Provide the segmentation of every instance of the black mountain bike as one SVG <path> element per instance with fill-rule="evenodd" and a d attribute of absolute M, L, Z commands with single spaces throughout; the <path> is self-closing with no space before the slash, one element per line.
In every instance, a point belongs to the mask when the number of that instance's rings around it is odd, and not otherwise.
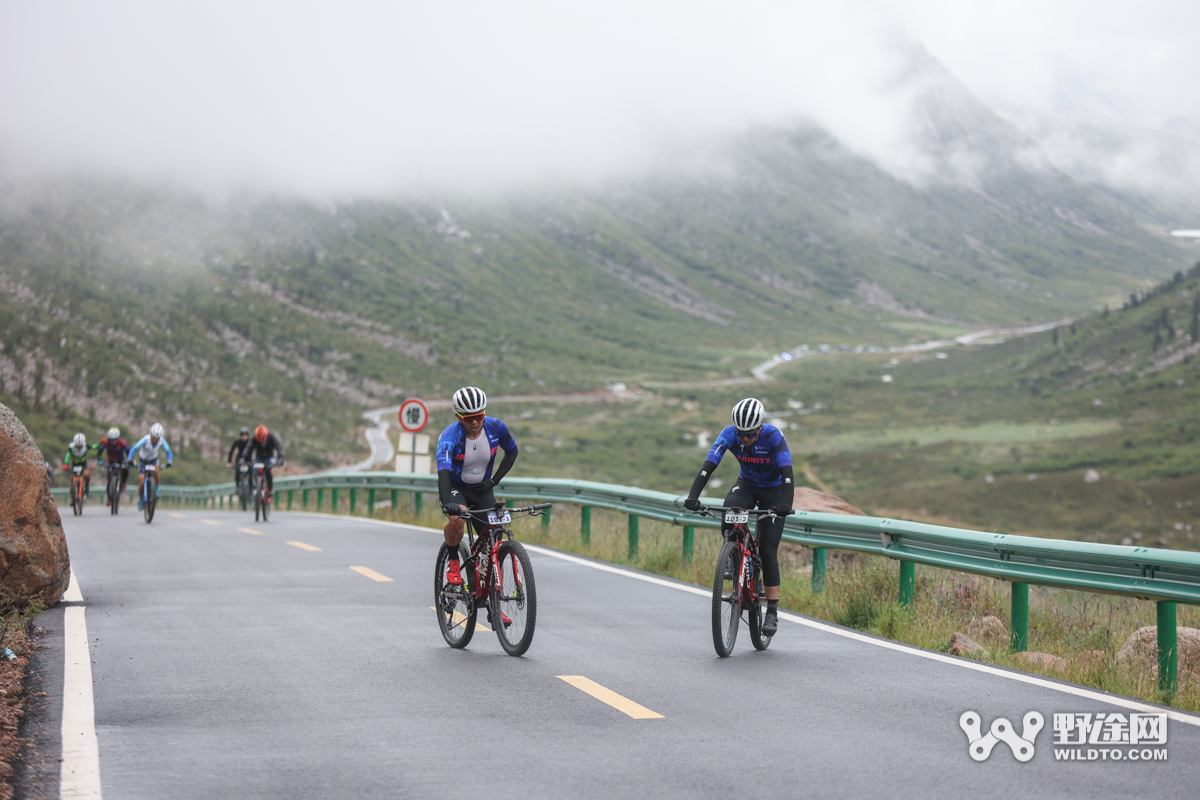
<path fill-rule="evenodd" d="M 158 482 L 158 463 L 147 463 L 144 467 L 144 473 L 145 477 L 142 494 L 145 523 L 151 523 L 156 509 Z M 170 464 L 162 464 L 164 469 L 170 466 Z"/>
<path fill-rule="evenodd" d="M 253 500 L 255 515 L 255 521 L 267 521 L 270 509 L 270 497 L 267 487 L 265 472 L 265 463 L 256 461 L 253 466 L 253 480 L 254 484 L 253 495 Z"/>
<path fill-rule="evenodd" d="M 489 620 L 505 652 L 511 656 L 522 656 L 531 645 L 536 621 L 536 591 L 532 566 L 525 548 L 512 538 L 512 531 L 506 528 L 515 513 L 538 516 L 553 504 L 547 503 L 511 510 L 499 503 L 492 509 L 464 510 L 457 516 L 467 521 L 469 547 L 458 544 L 462 586 L 446 582 L 449 545 L 443 544 L 438 553 L 435 571 L 435 605 L 439 626 L 446 641 L 452 648 L 465 648 L 473 636 L 479 607 L 484 605 Z M 470 521 L 472 516 L 486 518 L 487 524 L 476 540 Z"/>
<path fill-rule="evenodd" d="M 766 650 L 772 638 L 761 631 L 767 607 L 757 541 L 749 526 L 750 517 L 774 519 L 778 516 L 769 509 L 743 509 L 715 506 L 703 507 L 699 514 L 721 519 L 719 512 L 723 512 L 724 523 L 731 526 L 717 560 L 712 595 L 712 631 L 715 650 L 720 657 L 728 657 L 733 651 L 740 622 L 745 610 L 753 647 L 758 650 Z"/>
<path fill-rule="evenodd" d="M 245 511 L 249 508 L 252 501 L 253 491 L 253 482 L 251 474 L 251 466 L 244 460 L 239 460 L 236 466 L 236 491 L 240 501 L 241 510 Z"/>
<path fill-rule="evenodd" d="M 107 492 L 106 499 L 109 506 L 111 515 L 117 515 L 119 510 L 121 482 L 123 469 L 123 464 L 109 464 L 107 468 Z"/>

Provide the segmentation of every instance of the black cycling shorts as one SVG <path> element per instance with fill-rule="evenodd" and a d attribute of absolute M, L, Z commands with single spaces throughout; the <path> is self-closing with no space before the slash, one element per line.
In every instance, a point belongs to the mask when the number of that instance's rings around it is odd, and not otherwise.
<path fill-rule="evenodd" d="M 760 520 L 755 524 L 760 558 L 762 563 L 764 586 L 777 586 L 781 583 L 778 550 L 784 527 L 784 519 L 778 518 L 768 521 Z M 748 509 L 769 509 L 782 503 L 783 485 L 771 487 L 757 487 L 739 478 L 726 496 L 724 506 Z M 722 531 L 728 527 L 722 522 Z"/>
<path fill-rule="evenodd" d="M 482 491 L 470 485 L 451 483 L 450 502 L 465 506 L 469 510 L 491 509 L 495 507 L 496 501 L 493 488 Z M 476 515 L 469 518 L 477 536 L 486 525 L 486 518 Z"/>

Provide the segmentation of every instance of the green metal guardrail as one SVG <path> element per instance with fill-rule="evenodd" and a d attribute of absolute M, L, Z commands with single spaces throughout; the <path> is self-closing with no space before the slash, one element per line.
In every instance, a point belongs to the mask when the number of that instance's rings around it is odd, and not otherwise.
<path fill-rule="evenodd" d="M 896 559 L 900 562 L 899 603 L 906 605 L 914 600 L 916 564 L 952 569 L 1001 579 L 1011 583 L 1011 650 L 1024 652 L 1028 644 L 1028 586 L 1032 584 L 1128 596 L 1157 603 L 1159 681 L 1161 690 L 1172 695 L 1177 687 L 1176 603 L 1200 605 L 1200 553 L 1080 542 L 982 532 L 889 519 L 801 511 L 787 520 L 783 540 L 814 548 L 812 587 L 815 593 L 824 589 L 826 554 L 829 549 L 854 551 Z M 593 506 L 628 514 L 628 545 L 631 558 L 637 555 L 640 516 L 683 526 L 683 559 L 691 559 L 695 527 L 718 527 L 718 521 L 688 513 L 683 506 L 684 496 L 617 485 L 571 480 L 508 477 L 496 491 L 496 496 L 581 505 L 581 537 L 588 542 Z M 276 504 L 283 507 L 323 510 L 328 489 L 331 511 L 347 505 L 350 513 L 357 513 L 361 496 L 367 514 L 373 514 L 380 491 L 389 493 L 392 506 L 399 505 L 399 492 L 412 492 L 416 512 L 421 513 L 424 493 L 437 493 L 437 476 L 387 472 L 347 472 L 275 478 Z M 161 486 L 162 496 L 192 507 L 231 508 L 235 505 L 234 483 L 197 487 Z M 53 493 L 66 495 L 66 488 Z"/>

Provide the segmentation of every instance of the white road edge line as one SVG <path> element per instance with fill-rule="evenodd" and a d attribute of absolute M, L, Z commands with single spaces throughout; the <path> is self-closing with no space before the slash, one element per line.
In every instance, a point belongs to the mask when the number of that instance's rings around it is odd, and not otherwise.
<path fill-rule="evenodd" d="M 95 726 L 93 690 L 89 643 L 85 619 L 85 608 L 81 606 L 66 607 L 64 614 L 64 680 L 61 734 L 62 740 L 62 762 L 60 772 L 60 798 L 101 800 L 98 745 Z M 75 602 L 83 600 L 73 573 L 70 586 L 63 598 Z"/>
<path fill-rule="evenodd" d="M 786 612 L 780 611 L 779 618 L 831 634 L 958 667 L 972 670 L 1132 710 L 1159 713 L 1165 711 L 1168 717 L 1179 722 L 1200 726 L 1200 716 L 1120 697 L 1109 695 L 1083 687 L 1060 683 L 1036 676 L 1023 674 L 966 659 L 928 651 L 900 643 L 869 636 Z M 535 545 L 523 543 L 528 550 L 595 569 L 710 598 L 711 591 L 601 563 Z M 345 519 L 438 533 L 442 531 L 421 526 L 355 517 L 343 517 Z"/>

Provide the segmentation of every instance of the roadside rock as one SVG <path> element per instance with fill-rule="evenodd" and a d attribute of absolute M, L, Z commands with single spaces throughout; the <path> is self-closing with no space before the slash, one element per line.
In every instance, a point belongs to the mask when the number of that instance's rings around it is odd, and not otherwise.
<path fill-rule="evenodd" d="M 954 655 L 962 656 L 969 655 L 981 658 L 988 658 L 991 654 L 986 648 L 968 636 L 962 633 L 955 632 L 951 635 L 949 652 Z"/>
<path fill-rule="evenodd" d="M 57 602 L 67 587 L 70 577 L 68 552 L 60 517 L 50 493 L 44 459 L 25 427 L 7 406 L 0 404 L 0 536 L 0 601 L 23 606 L 35 600 L 47 607 Z"/>
<path fill-rule="evenodd" d="M 794 496 L 793 505 L 796 510 L 838 514 L 855 515 L 865 516 L 864 512 L 852 506 L 842 499 L 834 495 L 806 487 L 796 487 Z"/>
<path fill-rule="evenodd" d="M 1071 660 L 1072 665 L 1078 670 L 1082 672 L 1090 672 L 1099 669 L 1105 665 L 1108 659 L 1108 655 L 1105 651 L 1099 650 L 1088 650 L 1080 653 Z"/>
<path fill-rule="evenodd" d="M 1020 652 L 1015 655 L 1015 659 L 1024 666 L 1040 669 L 1048 669 L 1060 674 L 1065 671 L 1069 663 L 1066 659 L 1046 653 L 1038 652 Z"/>
<path fill-rule="evenodd" d="M 1008 641 L 1009 633 L 1003 622 L 994 615 L 986 615 L 986 616 L 974 619 L 968 624 L 967 629 L 968 634 L 976 639 L 989 638 L 1001 641 Z"/>
<path fill-rule="evenodd" d="M 1157 626 L 1146 626 L 1139 629 L 1129 636 L 1116 655 L 1116 663 L 1124 669 L 1137 670 L 1147 670 L 1157 675 Z M 1177 627 L 1178 667 L 1180 671 L 1200 672 L 1200 629 L 1184 627 Z"/>

